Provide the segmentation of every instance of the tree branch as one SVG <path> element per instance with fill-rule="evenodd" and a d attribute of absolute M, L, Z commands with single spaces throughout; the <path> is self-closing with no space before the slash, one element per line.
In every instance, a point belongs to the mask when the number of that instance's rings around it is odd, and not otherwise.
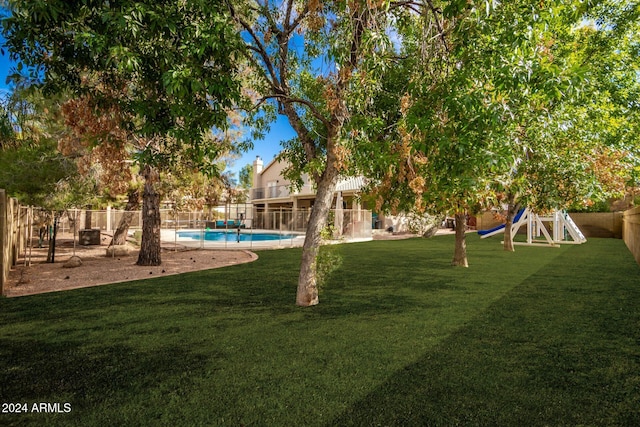
<path fill-rule="evenodd" d="M 441 23 L 438 18 L 438 13 L 441 13 L 440 9 L 435 7 L 432 0 L 426 0 L 426 2 L 429 6 L 434 18 L 439 35 L 447 53 L 450 53 L 450 50 L 448 46 L 444 30 Z"/>
<path fill-rule="evenodd" d="M 309 11 L 308 7 L 308 3 L 307 3 L 299 14 L 292 23 L 289 24 L 290 17 L 291 16 L 287 15 L 287 25 L 286 34 L 288 38 L 292 32 L 298 27 L 304 18 L 308 15 Z"/>
<path fill-rule="evenodd" d="M 265 75 L 271 86 L 275 88 L 279 87 L 279 80 L 272 62 L 266 50 L 266 48 L 249 23 L 248 23 L 237 14 L 230 0 L 227 0 L 226 3 L 233 19 L 245 30 L 249 33 L 253 41 L 254 45 L 246 43 L 248 49 L 258 54 L 264 63 L 267 70 Z"/>
<path fill-rule="evenodd" d="M 291 97 L 290 95 L 282 94 L 275 94 L 262 97 L 259 101 L 259 105 L 260 104 L 269 99 L 276 99 L 283 100 L 283 103 L 296 104 L 300 104 L 304 105 L 309 108 L 313 116 L 324 124 L 326 127 L 329 126 L 329 122 L 322 114 L 317 108 L 314 104 L 307 100 L 301 98 Z"/>

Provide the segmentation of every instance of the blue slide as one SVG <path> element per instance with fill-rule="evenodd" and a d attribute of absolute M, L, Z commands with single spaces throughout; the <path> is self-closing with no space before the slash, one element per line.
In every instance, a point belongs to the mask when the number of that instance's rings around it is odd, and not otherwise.
<path fill-rule="evenodd" d="M 502 224 L 487 230 L 478 230 L 478 234 L 483 237 L 488 237 L 503 231 L 504 229 L 506 224 Z M 526 209 L 521 209 L 516 215 L 513 220 L 513 223 L 517 223 L 520 219 L 525 210 Z"/>

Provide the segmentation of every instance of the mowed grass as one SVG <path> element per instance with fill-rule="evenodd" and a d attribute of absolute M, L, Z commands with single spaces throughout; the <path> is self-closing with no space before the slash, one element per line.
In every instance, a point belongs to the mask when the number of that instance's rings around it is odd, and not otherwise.
<path fill-rule="evenodd" d="M 0 300 L 0 403 L 26 403 L 70 403 L 71 413 L 0 414 L 0 425 L 328 426 L 427 425 L 640 425 L 640 270 L 621 240 L 591 238 L 587 244 L 557 248 L 517 247 L 515 254 L 503 252 L 497 238 L 484 240 L 468 235 L 470 269 L 449 267 L 453 248 L 452 236 L 332 246 L 344 259 L 323 288 L 319 307 L 299 308 L 294 305 L 300 249 L 263 251 L 255 263 L 170 277 L 37 296 Z"/>

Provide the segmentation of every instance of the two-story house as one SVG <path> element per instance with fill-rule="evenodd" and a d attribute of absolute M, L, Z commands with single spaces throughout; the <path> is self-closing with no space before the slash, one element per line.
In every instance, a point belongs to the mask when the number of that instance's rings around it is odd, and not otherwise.
<path fill-rule="evenodd" d="M 291 187 L 291 182 L 283 177 L 283 172 L 287 165 L 285 161 L 274 159 L 265 166 L 261 158 L 257 157 L 253 163 L 253 186 L 251 195 L 254 214 L 254 227 L 259 228 L 278 229 L 284 227 L 290 230 L 304 230 L 308 216 L 315 199 L 315 189 L 309 177 L 303 175 L 303 186 L 297 189 Z M 362 222 L 359 212 L 368 212 L 368 218 L 372 214 L 365 210 L 358 196 L 365 184 L 364 177 L 352 177 L 340 180 L 337 185 L 332 206 L 340 212 L 348 212 Z M 372 228 L 370 219 L 366 227 Z"/>
<path fill-rule="evenodd" d="M 257 157 L 253 163 L 253 177 L 252 202 L 255 208 L 272 209 L 286 208 L 291 209 L 308 209 L 312 207 L 315 199 L 315 189 L 308 175 L 303 175 L 303 186 L 297 190 L 291 188 L 291 182 L 283 178 L 283 170 L 287 167 L 287 163 L 276 158 L 265 166 L 261 158 Z M 336 189 L 336 197 L 340 195 L 343 201 L 343 209 L 362 209 L 357 197 L 364 186 L 365 182 L 363 177 L 355 177 L 339 180 Z"/>

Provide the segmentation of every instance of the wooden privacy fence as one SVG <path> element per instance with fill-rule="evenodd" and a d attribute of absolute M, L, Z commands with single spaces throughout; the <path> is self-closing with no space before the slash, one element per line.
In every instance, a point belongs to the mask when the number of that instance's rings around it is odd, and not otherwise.
<path fill-rule="evenodd" d="M 622 239 L 622 222 L 623 212 L 617 212 L 583 213 L 577 213 L 571 212 L 570 216 L 581 231 L 587 238 L 592 237 L 615 238 Z"/>
<path fill-rule="evenodd" d="M 623 217 L 623 238 L 627 246 L 634 256 L 637 262 L 640 264 L 640 207 L 635 207 L 637 208 L 630 209 L 624 212 Z"/>
<path fill-rule="evenodd" d="M 24 248 L 24 234 L 27 230 L 27 226 L 26 222 L 30 212 L 25 208 L 21 208 L 16 198 L 7 197 L 5 190 L 0 189 L 0 246 L 2 249 L 2 255 L 0 259 L 0 290 L 2 295 L 5 295 L 6 286 L 9 272 L 11 268 L 17 264 L 19 254 Z"/>

